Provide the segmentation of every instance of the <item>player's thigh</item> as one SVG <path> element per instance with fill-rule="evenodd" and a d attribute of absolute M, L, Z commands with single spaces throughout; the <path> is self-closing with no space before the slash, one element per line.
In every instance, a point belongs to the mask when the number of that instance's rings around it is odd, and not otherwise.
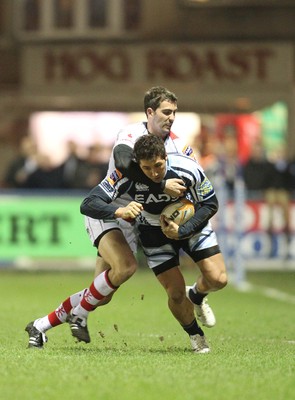
<path fill-rule="evenodd" d="M 161 284 L 165 289 L 169 297 L 181 297 L 185 296 L 185 281 L 183 276 L 181 272 L 178 267 L 174 267 L 170 269 L 157 275 L 157 278 Z"/>
<path fill-rule="evenodd" d="M 126 266 L 132 268 L 137 265 L 136 260 L 124 236 L 120 230 L 117 229 L 106 232 L 101 238 L 98 244 L 98 250 L 100 255 L 104 260 L 105 263 L 109 265 L 113 268 L 126 268 Z"/>
<path fill-rule="evenodd" d="M 197 264 L 204 277 L 211 281 L 219 281 L 222 277 L 222 279 L 226 279 L 226 267 L 222 253 L 219 253 L 204 259 L 197 262 Z"/>

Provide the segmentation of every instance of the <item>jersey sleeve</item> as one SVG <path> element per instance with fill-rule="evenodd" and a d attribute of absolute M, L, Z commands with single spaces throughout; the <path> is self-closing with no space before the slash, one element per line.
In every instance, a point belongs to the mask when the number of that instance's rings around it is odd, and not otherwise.
<path fill-rule="evenodd" d="M 208 222 L 217 211 L 218 209 L 218 201 L 212 184 L 207 177 L 202 169 L 196 161 L 187 157 L 178 156 L 176 160 L 176 165 L 171 168 L 183 179 L 188 189 L 187 192 L 187 196 L 195 205 L 195 213 L 193 217 L 184 224 L 180 226 L 178 231 L 179 239 L 187 238 L 198 232 L 204 228 Z"/>
<path fill-rule="evenodd" d="M 131 183 L 126 179 L 122 179 L 118 171 L 114 171 L 111 175 L 103 179 L 101 183 L 92 189 L 86 198 L 82 202 L 80 208 L 81 215 L 82 214 L 95 219 L 115 219 L 114 215 L 115 211 L 120 207 L 111 202 L 122 194 L 126 192 Z"/>
<path fill-rule="evenodd" d="M 179 239 L 187 238 L 200 231 L 206 226 L 208 222 L 214 215 L 218 210 L 218 201 L 216 195 L 214 195 L 207 200 L 195 206 L 195 213 L 193 217 L 184 224 L 180 226 L 178 231 Z"/>
<path fill-rule="evenodd" d="M 190 192 L 192 196 L 196 203 L 204 202 L 214 195 L 215 195 L 215 191 L 213 186 L 211 182 L 206 175 L 204 171 L 200 165 L 197 161 L 185 158 L 186 163 L 184 162 L 185 168 L 183 168 L 183 174 L 185 174 L 185 169 L 190 173 L 186 176 L 189 177 L 189 186 Z"/>

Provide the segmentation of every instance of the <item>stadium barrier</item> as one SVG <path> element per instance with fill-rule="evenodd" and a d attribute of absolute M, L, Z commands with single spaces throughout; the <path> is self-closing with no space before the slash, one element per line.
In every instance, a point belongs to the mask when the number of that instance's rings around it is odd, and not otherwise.
<path fill-rule="evenodd" d="M 246 270 L 253 269 L 262 269 L 266 270 L 273 269 L 278 270 L 295 269 L 295 238 L 294 234 L 295 228 L 295 204 L 294 200 L 290 202 L 290 216 L 289 225 L 290 231 L 287 235 L 284 226 L 283 210 L 279 204 L 274 206 L 272 212 L 272 223 L 273 229 L 271 233 L 269 229 L 270 217 L 270 209 L 266 202 L 262 200 L 254 193 L 247 192 L 243 178 L 237 174 L 232 193 L 228 192 L 223 176 L 219 176 L 216 181 L 215 186 L 219 202 L 219 211 L 213 219 L 213 225 L 218 235 L 220 245 L 226 261 L 227 266 L 231 279 L 236 285 L 241 287 L 246 281 Z M 253 194 L 256 199 L 251 201 Z M 246 197 L 250 195 L 249 199 Z"/>
<path fill-rule="evenodd" d="M 49 260 L 51 265 L 64 263 L 62 265 L 77 263 L 82 266 L 84 260 L 94 259 L 96 252 L 90 243 L 84 227 L 84 217 L 80 213 L 80 202 L 86 194 L 74 191 L 61 191 L 57 192 L 43 191 L 18 191 L 1 193 L 0 200 L 0 226 L 1 266 L 29 267 L 33 265 L 47 264 Z"/>
<path fill-rule="evenodd" d="M 93 268 L 96 251 L 91 245 L 84 227 L 84 218 L 80 213 L 79 206 L 86 193 L 74 191 L 43 192 L 37 191 L 2 191 L 0 197 L 0 266 L 5 267 L 32 268 L 41 268 L 48 265 L 52 268 L 88 268 Z M 275 234 L 270 236 L 267 230 L 267 205 L 261 201 L 246 201 L 241 193 L 235 197 L 235 201 L 227 199 L 225 195 L 219 196 L 220 206 L 220 211 L 213 219 L 213 225 L 218 235 L 219 241 L 227 263 L 234 271 L 236 283 L 243 281 L 246 268 L 293 268 L 295 263 L 295 239 L 294 234 L 287 238 L 283 231 L 282 220 L 279 207 L 275 210 Z M 295 202 L 291 206 L 291 228 L 294 233 L 295 211 Z M 238 185 L 237 190 L 242 190 Z"/>

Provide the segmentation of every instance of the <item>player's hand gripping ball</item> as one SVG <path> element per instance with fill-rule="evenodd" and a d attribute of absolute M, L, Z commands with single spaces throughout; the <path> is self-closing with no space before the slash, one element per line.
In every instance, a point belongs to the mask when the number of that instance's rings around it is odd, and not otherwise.
<path fill-rule="evenodd" d="M 170 204 L 164 208 L 161 214 L 162 215 L 176 223 L 177 225 L 181 225 L 188 221 L 194 214 L 195 213 L 195 209 L 193 203 L 188 200 L 184 198 Z"/>

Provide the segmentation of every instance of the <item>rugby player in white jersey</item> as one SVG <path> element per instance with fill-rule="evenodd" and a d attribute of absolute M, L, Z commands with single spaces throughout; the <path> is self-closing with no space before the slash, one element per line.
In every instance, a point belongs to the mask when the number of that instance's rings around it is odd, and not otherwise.
<path fill-rule="evenodd" d="M 163 139 L 168 154 L 182 152 L 188 156 L 194 157 L 192 149 L 172 133 L 171 129 L 177 109 L 177 98 L 175 94 L 162 87 L 154 87 L 147 91 L 144 97 L 144 110 L 148 121 L 129 125 L 119 132 L 110 161 L 109 171 L 114 171 L 114 177 L 119 171 L 131 179 L 136 179 L 141 182 L 149 182 L 156 193 L 163 191 L 171 196 L 179 196 L 186 190 L 181 179 L 169 179 L 153 185 L 142 172 L 138 166 L 133 160 L 133 147 L 137 138 L 147 134 L 157 135 Z M 133 253 L 136 251 L 137 237 L 132 226 L 124 220 L 104 219 L 99 220 L 86 217 L 86 228 L 92 243 L 98 250 L 96 265 L 95 276 L 100 275 L 103 271 L 107 271 L 106 279 L 113 288 L 117 288 L 134 274 L 137 267 L 137 263 Z M 29 323 L 26 328 L 29 336 L 29 347 L 42 348 L 46 340 L 45 331 L 63 323 L 68 319 L 73 335 L 79 340 L 86 342 L 90 341 L 88 330 L 83 321 L 68 316 L 72 308 L 78 304 L 86 289 L 83 289 L 64 300 L 57 309 L 45 316 Z M 129 205 L 128 212 L 131 218 L 141 210 L 135 205 Z M 122 198 L 118 204 L 123 206 L 129 203 L 128 198 Z M 100 304 L 106 304 L 111 298 L 113 291 Z"/>
<path fill-rule="evenodd" d="M 167 205 L 175 202 L 177 198 L 161 193 L 155 194 L 150 184 L 143 184 L 125 177 L 119 174 L 107 176 L 101 183 L 94 188 L 84 200 L 81 206 L 81 213 L 95 219 L 113 218 L 134 219 L 139 233 L 139 237 L 149 266 L 167 292 L 169 308 L 174 316 L 189 335 L 193 350 L 197 353 L 206 353 L 210 351 L 203 330 L 199 327 L 194 314 L 194 308 L 191 299 L 203 302 L 209 292 L 216 291 L 223 288 L 227 282 L 226 268 L 218 244 L 216 235 L 211 226 L 210 219 L 217 211 L 218 205 L 213 186 L 198 163 L 189 157 L 179 154 L 172 154 L 167 157 L 163 141 L 155 135 L 145 135 L 137 140 L 134 147 L 134 154 L 137 162 L 141 169 L 149 179 L 156 183 L 160 182 L 164 179 L 179 178 L 184 182 L 186 189 L 185 196 L 195 204 L 195 215 L 183 225 L 179 226 L 172 221 L 164 218 L 161 213 Z M 99 275 L 87 290 L 79 305 L 73 309 L 73 314 L 82 320 L 87 320 L 88 315 L 107 296 L 116 289 L 109 284 L 104 282 L 103 275 Z M 197 280 L 197 286 L 202 293 L 191 292 L 189 298 L 186 295 L 186 289 L 184 279 L 179 269 L 179 253 L 180 249 L 184 250 L 198 266 L 201 273 Z M 121 207 L 113 200 L 127 192 L 132 200 L 127 207 Z M 195 308 L 199 311 L 199 304 Z"/>

